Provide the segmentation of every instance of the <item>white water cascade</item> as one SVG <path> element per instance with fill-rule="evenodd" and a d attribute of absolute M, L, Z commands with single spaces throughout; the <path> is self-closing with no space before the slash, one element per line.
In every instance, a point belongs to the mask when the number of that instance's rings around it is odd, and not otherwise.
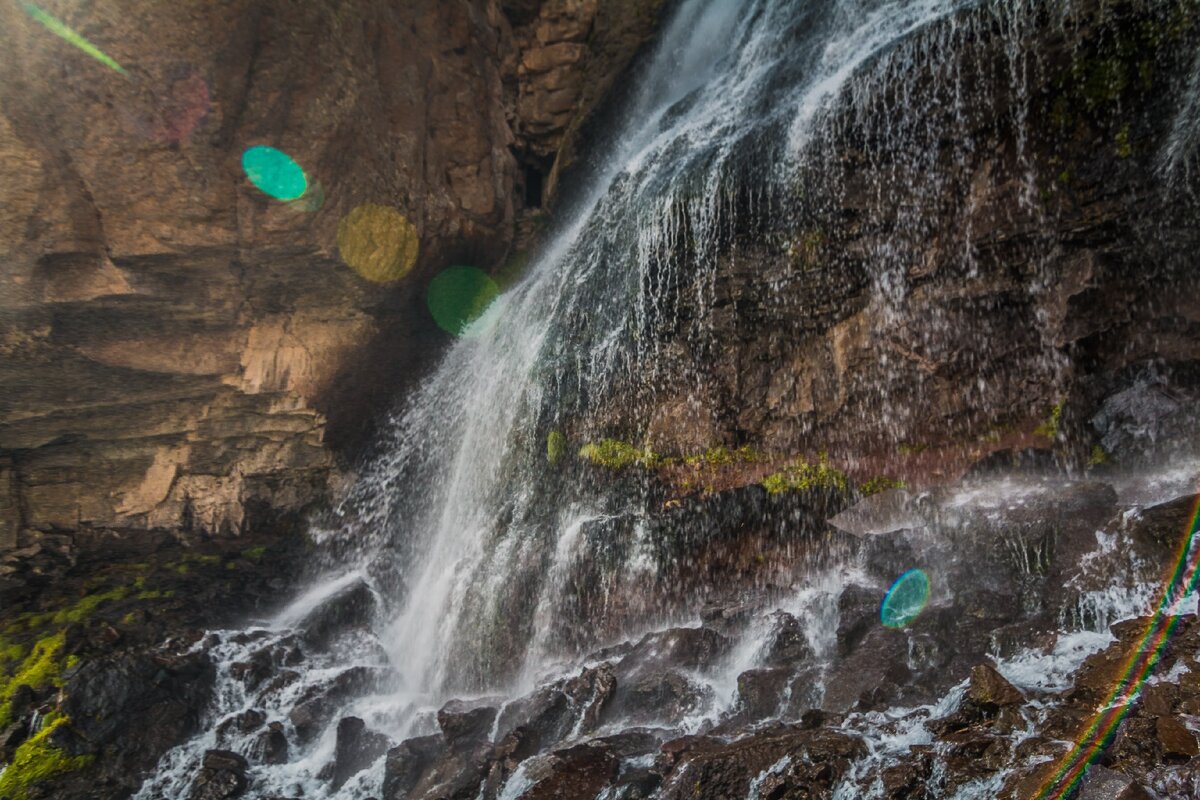
<path fill-rule="evenodd" d="M 827 148 L 841 126 L 888 98 L 880 87 L 972 33 L 968 26 L 1000 23 L 1018 66 L 1027 3 L 956 0 L 683 0 L 667 22 L 582 188 L 576 191 L 525 278 L 496 301 L 395 415 L 379 451 L 339 510 L 316 524 L 314 538 L 337 552 L 323 577 L 270 621 L 242 632 L 216 632 L 207 645 L 222 668 L 207 733 L 170 753 L 138 798 L 185 797 L 197 759 L 209 747 L 252 747 L 217 731 L 217 724 L 253 705 L 297 736 L 289 715 L 311 690 L 353 667 L 366 676 L 327 723 L 293 750 L 286 763 L 253 767 L 254 796 L 378 797 L 383 765 L 378 762 L 335 789 L 319 774 L 334 754 L 337 720 L 353 714 L 395 742 L 433 730 L 433 712 L 451 698 L 490 697 L 501 703 L 575 670 L 598 648 L 667 627 L 698 625 L 698 609 L 682 606 L 654 581 L 665 557 L 650 514 L 662 505 L 635 481 L 598 485 L 590 474 L 549 462 L 546 437 L 566 429 L 574 446 L 605 436 L 604 415 L 616 402 L 636 410 L 652 407 L 669 358 L 657 333 L 689 305 L 696 321 L 714 304 L 713 276 L 738 214 L 772 216 L 794 184 L 833 156 Z M 296 634 L 326 603 L 361 586 L 374 605 L 368 632 L 354 630 L 309 657 L 294 679 L 249 697 L 230 669 L 258 650 L 302 646 Z M 814 562 L 773 606 L 799 620 L 819 674 L 833 658 L 839 593 L 850 582 L 887 588 L 858 559 L 833 555 Z M 1059 678 L 1108 641 L 1107 623 L 1143 611 L 1151 596 L 1144 565 L 1132 564 L 1136 586 L 1120 596 L 1090 593 L 1074 639 L 1059 640 L 1060 653 L 1019 652 L 996 661 L 1016 684 L 1029 687 L 1039 670 Z M 693 678 L 709 700 L 675 723 L 680 733 L 707 730 L 737 702 L 737 675 L 759 664 L 774 630 L 764 617 L 747 627 L 722 669 Z M 845 726 L 875 737 L 862 774 L 897 749 L 931 740 L 921 723 L 890 727 L 888 715 L 856 715 Z M 880 242 L 869 278 L 878 302 L 900 308 L 907 290 L 894 248 Z M 516 799 L 533 781 L 523 764 L 497 796 Z M 1006 485 L 960 502 L 971 509 L 1014 497 Z M 898 113 L 891 135 L 902 138 L 933 122 Z M 931 163 L 907 165 L 931 193 L 940 190 Z M 949 713 L 962 692 L 928 708 L 925 720 Z M 912 49 L 902 46 L 939 21 L 938 34 Z M 957 13 L 970 7 L 991 22 L 960 22 Z M 711 333 L 698 322 L 688 333 L 701 348 Z M 880 399 L 880 417 L 907 413 Z M 991 784 L 965 789 L 961 797 L 986 796 Z M 748 789 L 756 799 L 768 769 Z M 1048 357 L 1048 376 L 1062 366 Z"/>

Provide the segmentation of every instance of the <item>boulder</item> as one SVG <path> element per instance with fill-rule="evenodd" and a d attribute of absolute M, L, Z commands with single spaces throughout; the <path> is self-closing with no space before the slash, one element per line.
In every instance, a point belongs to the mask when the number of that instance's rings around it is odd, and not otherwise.
<path fill-rule="evenodd" d="M 331 784 L 334 790 L 340 789 L 351 777 L 371 765 L 388 751 L 391 742 L 386 736 L 369 730 L 362 719 L 354 717 L 342 718 L 338 725 Z"/>
<path fill-rule="evenodd" d="M 246 773 L 249 765 L 241 755 L 230 751 L 220 750 L 209 750 L 204 755 L 201 768 L 198 772 L 188 796 L 188 800 L 226 800 L 242 796 L 246 791 L 248 784 Z"/>
<path fill-rule="evenodd" d="M 458 700 L 451 700 L 437 712 L 437 722 L 446 740 L 452 747 L 464 742 L 468 744 L 487 739 L 498 714 L 497 708 L 490 706 L 473 704 Z"/>
<path fill-rule="evenodd" d="M 982 708 L 994 711 L 1007 706 L 1020 704 L 1025 701 L 1024 695 L 997 671 L 988 665 L 982 664 L 972 669 L 967 692 L 968 699 Z"/>
<path fill-rule="evenodd" d="M 1126 775 L 1093 763 L 1085 773 L 1077 796 L 1078 800 L 1151 800 L 1150 796 L 1142 786 Z"/>

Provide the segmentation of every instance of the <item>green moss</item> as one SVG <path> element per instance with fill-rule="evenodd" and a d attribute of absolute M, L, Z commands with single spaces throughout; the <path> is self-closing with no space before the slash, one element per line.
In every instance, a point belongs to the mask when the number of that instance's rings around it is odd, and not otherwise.
<path fill-rule="evenodd" d="M 1061 401 L 1051 409 L 1049 417 L 1040 425 L 1034 431 L 1035 434 L 1050 440 L 1055 440 L 1060 432 L 1061 422 L 1065 404 L 1065 401 Z"/>
<path fill-rule="evenodd" d="M 764 455 L 750 446 L 745 446 L 732 450 L 722 445 L 718 445 L 709 449 L 702 453 L 690 455 L 684 458 L 684 464 L 695 467 L 718 467 L 731 465 L 737 463 L 755 463 L 764 459 Z"/>
<path fill-rule="evenodd" d="M 925 451 L 929 448 L 929 444 L 919 443 L 901 443 L 898 447 L 899 453 L 903 455 L 916 455 Z"/>
<path fill-rule="evenodd" d="M 903 489 L 907 488 L 907 484 L 903 481 L 884 476 L 877 476 L 862 483 L 859 487 L 860 492 L 865 496 L 870 496 L 885 491 L 893 489 Z"/>
<path fill-rule="evenodd" d="M 604 439 L 599 442 L 586 444 L 579 452 L 579 456 L 593 464 L 611 469 L 618 470 L 634 465 L 650 468 L 660 466 L 661 458 L 649 448 L 640 449 L 628 443 L 613 439 Z"/>
<path fill-rule="evenodd" d="M 94 756 L 71 756 L 52 744 L 50 738 L 56 730 L 70 722 L 66 717 L 59 717 L 45 725 L 40 731 L 18 747 L 9 766 L 0 775 L 0 796 L 6 800 L 28 800 L 34 787 L 50 779 L 85 768 L 93 762 Z"/>
<path fill-rule="evenodd" d="M 551 465 L 557 464 L 566 451 L 567 443 L 565 436 L 559 431 L 555 430 L 549 432 L 546 443 L 546 447 L 547 459 Z"/>
<path fill-rule="evenodd" d="M 127 595 L 129 590 L 123 587 L 118 587 L 106 592 L 90 594 L 68 609 L 64 609 L 54 614 L 51 620 L 58 625 L 74 622 L 81 622 L 88 618 L 100 606 L 109 602 L 114 602 L 123 598 Z"/>
<path fill-rule="evenodd" d="M 240 556 L 245 559 L 257 561 L 263 557 L 267 549 L 265 546 L 259 546 L 241 551 Z"/>
<path fill-rule="evenodd" d="M 0 729 L 12 722 L 11 698 L 19 686 L 26 685 L 36 690 L 48 687 L 61 685 L 61 675 L 64 665 L 60 658 L 61 652 L 65 645 L 65 633 L 61 630 L 54 634 L 43 638 L 35 643 L 31 651 L 11 675 L 0 679 Z"/>
<path fill-rule="evenodd" d="M 825 489 L 845 492 L 848 487 L 848 480 L 845 474 L 828 464 L 826 456 L 822 454 L 817 464 L 812 464 L 805 461 L 799 461 L 764 479 L 761 484 L 772 496 L 792 491 L 805 491 L 815 489 Z"/>
<path fill-rule="evenodd" d="M 1096 443 L 1093 447 L 1087 464 L 1088 468 L 1092 468 L 1106 464 L 1111 460 L 1110 454 L 1106 451 L 1104 447 Z"/>
<path fill-rule="evenodd" d="M 135 597 L 137 600 L 150 600 L 174 597 L 175 591 L 150 590 L 139 592 Z"/>
<path fill-rule="evenodd" d="M 26 650 L 25 646 L 19 643 L 10 643 L 5 640 L 0 640 L 0 665 L 2 665 L 23 660 L 26 654 Z"/>

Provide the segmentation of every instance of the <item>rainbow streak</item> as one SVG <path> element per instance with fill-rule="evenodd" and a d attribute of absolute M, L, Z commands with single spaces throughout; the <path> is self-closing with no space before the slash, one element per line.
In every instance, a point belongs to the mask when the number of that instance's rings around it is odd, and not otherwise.
<path fill-rule="evenodd" d="M 1198 498 L 1181 550 L 1172 574 L 1164 589 L 1162 598 L 1138 646 L 1134 650 L 1122 675 L 1090 725 L 1069 753 L 1060 767 L 1035 796 L 1035 800 L 1060 800 L 1070 794 L 1080 782 L 1086 770 L 1111 741 L 1118 726 L 1128 713 L 1147 679 L 1160 659 L 1167 642 L 1178 624 L 1177 607 L 1195 590 L 1200 573 L 1196 564 L 1191 563 L 1191 578 L 1183 579 L 1189 568 L 1189 557 L 1200 526 L 1200 498 Z"/>
<path fill-rule="evenodd" d="M 81 35 L 69 27 L 65 23 L 34 4 L 25 2 L 21 6 L 25 12 L 52 32 L 112 69 L 123 75 L 128 75 L 127 71 L 116 61 L 102 51 Z"/>

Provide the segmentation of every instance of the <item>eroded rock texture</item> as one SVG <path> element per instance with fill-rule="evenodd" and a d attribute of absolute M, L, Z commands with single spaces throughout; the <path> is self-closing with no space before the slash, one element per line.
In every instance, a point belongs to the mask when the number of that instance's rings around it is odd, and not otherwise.
<path fill-rule="evenodd" d="M 49 2 L 44 6 L 122 66 L 125 75 L 74 49 L 12 3 L 0 10 L 0 42 L 8 66 L 0 90 L 0 509 L 0 551 L 66 533 L 78 544 L 96 535 L 156 529 L 231 536 L 262 520 L 301 510 L 324 497 L 346 454 L 363 442 L 372 418 L 447 340 L 429 322 L 422 295 L 429 277 L 453 262 L 494 268 L 511 250 L 516 216 L 526 202 L 516 156 L 533 153 L 547 172 L 560 147 L 654 30 L 650 5 L 628 18 L 592 2 L 498 3 L 493 0 L 355 1 L 334 3 L 270 2 L 79 4 Z M 417 227 L 422 247 L 417 266 L 403 281 L 385 285 L 368 282 L 338 259 L 338 220 L 363 202 L 393 206 Z M 270 145 L 290 154 L 306 172 L 310 192 L 293 203 L 272 200 L 245 180 L 240 155 L 253 145 Z"/>

